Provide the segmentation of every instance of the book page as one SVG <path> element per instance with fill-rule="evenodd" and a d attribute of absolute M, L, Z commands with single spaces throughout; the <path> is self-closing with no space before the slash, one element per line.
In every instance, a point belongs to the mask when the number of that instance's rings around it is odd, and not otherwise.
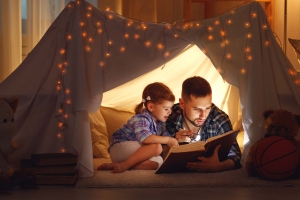
<path fill-rule="evenodd" d="M 201 141 L 197 141 L 199 142 L 195 142 L 188 144 L 176 146 L 174 146 L 170 149 L 169 153 L 183 152 L 198 151 L 204 150 L 205 148 L 204 149 L 205 142 Z"/>

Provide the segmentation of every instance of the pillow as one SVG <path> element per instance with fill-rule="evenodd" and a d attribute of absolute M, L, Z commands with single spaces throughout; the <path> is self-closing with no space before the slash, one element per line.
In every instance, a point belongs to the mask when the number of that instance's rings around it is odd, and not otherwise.
<path fill-rule="evenodd" d="M 92 141 L 93 155 L 94 157 L 101 158 L 110 158 L 110 156 L 108 152 L 109 143 L 107 129 L 105 121 L 100 111 L 100 109 L 97 110 L 97 111 L 93 113 L 89 113 L 90 125 Z"/>
<path fill-rule="evenodd" d="M 118 110 L 113 108 L 105 107 L 101 106 L 100 110 L 105 120 L 107 127 L 108 136 L 108 140 L 110 141 L 111 135 L 125 123 L 135 114 L 133 112 L 123 111 Z"/>

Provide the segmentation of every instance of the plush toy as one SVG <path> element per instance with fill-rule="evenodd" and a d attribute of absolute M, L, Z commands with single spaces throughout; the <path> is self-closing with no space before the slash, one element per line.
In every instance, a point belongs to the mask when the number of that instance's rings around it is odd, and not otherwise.
<path fill-rule="evenodd" d="M 277 153 L 282 153 L 289 146 L 294 149 L 294 153 L 296 157 L 289 158 L 294 160 L 291 161 L 296 163 L 295 169 L 292 171 L 292 175 L 289 174 L 276 177 L 274 172 L 274 176 L 267 177 L 267 179 L 274 180 L 280 180 L 292 177 L 299 177 L 300 168 L 298 162 L 299 164 L 300 152 L 300 142 L 295 138 L 298 134 L 300 123 L 300 115 L 296 115 L 286 110 L 282 109 L 277 110 L 266 110 L 263 115 L 265 122 L 265 129 L 266 133 L 264 138 L 258 141 L 251 146 L 246 160 L 245 167 L 249 176 L 264 176 L 258 170 L 257 161 L 257 157 L 264 153 L 268 153 L 267 151 L 271 145 L 277 145 L 277 148 L 272 149 L 269 155 L 273 155 Z M 276 170 L 280 167 L 275 165 L 276 162 L 282 165 L 286 163 L 279 163 L 281 158 L 280 158 L 271 164 Z M 280 149 L 280 142 L 282 145 L 285 141 L 285 145 Z M 265 150 L 258 150 L 258 148 L 262 148 Z M 285 159 L 290 159 L 286 157 L 285 157 Z M 265 176 L 261 178 L 266 178 Z M 260 146 L 264 145 L 264 147 Z"/>
<path fill-rule="evenodd" d="M 9 176 L 13 175 L 14 171 L 14 169 L 9 165 L 8 158 L 8 154 L 12 153 L 16 150 L 17 146 L 17 142 L 12 142 L 12 138 L 14 133 L 14 114 L 16 110 L 18 103 L 18 99 L 19 98 L 15 97 L 9 100 L 4 99 L 4 98 L 0 99 L 0 174 L 1 174 Z"/>

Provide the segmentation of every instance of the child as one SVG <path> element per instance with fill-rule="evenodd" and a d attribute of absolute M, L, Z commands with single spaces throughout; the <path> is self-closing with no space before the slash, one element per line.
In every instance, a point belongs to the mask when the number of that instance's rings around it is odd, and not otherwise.
<path fill-rule="evenodd" d="M 135 110 L 136 114 L 130 119 L 119 129 L 114 132 L 112 136 L 109 151 L 111 157 L 112 163 L 105 163 L 99 166 L 96 170 L 112 170 L 112 173 L 120 173 L 129 169 L 150 170 L 155 170 L 162 164 L 163 160 L 160 155 L 162 151 L 162 144 L 166 144 L 170 147 L 178 144 L 177 140 L 171 136 L 166 129 L 165 124 L 166 121 L 171 112 L 171 108 L 175 102 L 175 97 L 169 88 L 165 85 L 161 83 L 155 82 L 145 87 L 142 96 L 142 102 L 136 106 Z"/>

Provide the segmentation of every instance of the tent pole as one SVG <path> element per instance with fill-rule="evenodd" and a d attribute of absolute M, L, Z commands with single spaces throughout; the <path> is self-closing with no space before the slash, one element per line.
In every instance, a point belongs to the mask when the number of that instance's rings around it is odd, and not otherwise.
<path fill-rule="evenodd" d="M 284 42 L 283 40 L 284 44 L 283 42 L 284 46 L 284 52 L 286 55 L 286 47 L 287 33 L 287 0 L 285 0 L 284 3 Z"/>

